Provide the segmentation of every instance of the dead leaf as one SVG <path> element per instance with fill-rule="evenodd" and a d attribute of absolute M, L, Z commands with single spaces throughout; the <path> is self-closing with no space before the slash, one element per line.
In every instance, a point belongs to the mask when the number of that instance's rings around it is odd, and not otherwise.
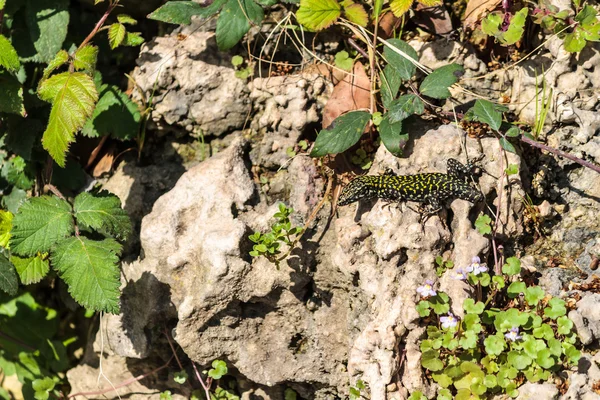
<path fill-rule="evenodd" d="M 472 28 L 485 16 L 500 5 L 502 0 L 469 0 L 467 4 L 464 16 L 463 25 L 466 28 Z"/>
<path fill-rule="evenodd" d="M 441 5 L 435 6 L 427 6 L 421 3 L 417 3 L 414 16 L 411 20 L 423 29 L 431 33 L 435 33 L 439 35 L 446 35 L 452 32 L 453 28 L 451 18 L 445 6 Z"/>
<path fill-rule="evenodd" d="M 382 34 L 381 36 L 385 39 L 393 37 L 394 33 L 400 26 L 402 22 L 402 19 L 397 17 L 391 12 L 387 12 L 382 15 L 379 21 L 379 27 Z"/>
<path fill-rule="evenodd" d="M 332 65 L 323 63 L 309 65 L 303 71 L 304 73 L 309 74 L 313 73 L 318 74 L 322 76 L 330 81 L 335 85 L 342 80 L 346 76 L 347 72 L 339 69 L 340 68 L 333 68 Z"/>
<path fill-rule="evenodd" d="M 107 152 L 102 156 L 95 166 L 92 172 L 93 177 L 97 178 L 103 174 L 110 171 L 114 162 L 115 154 L 116 149 L 114 145 L 111 145 Z"/>
<path fill-rule="evenodd" d="M 359 109 L 370 108 L 370 80 L 366 73 L 362 63 L 356 62 L 353 68 L 353 74 L 348 73 L 345 78 L 336 85 L 331 96 L 324 109 L 322 126 L 325 130 L 337 117 L 346 112 Z"/>

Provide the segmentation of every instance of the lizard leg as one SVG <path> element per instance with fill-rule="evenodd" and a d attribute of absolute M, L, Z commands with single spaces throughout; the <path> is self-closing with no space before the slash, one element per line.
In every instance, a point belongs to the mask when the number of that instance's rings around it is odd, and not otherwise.
<path fill-rule="evenodd" d="M 453 176 L 462 180 L 467 181 L 471 178 L 472 179 L 474 174 L 473 171 L 477 168 L 479 168 L 477 164 L 484 157 L 483 153 L 482 155 L 475 159 L 469 162 L 465 165 L 454 159 L 450 158 L 447 162 L 447 175 Z"/>
<path fill-rule="evenodd" d="M 442 210 L 442 204 L 438 199 L 431 196 L 427 196 L 425 203 L 421 208 L 421 223 L 426 222 L 429 217 L 436 214 Z"/>

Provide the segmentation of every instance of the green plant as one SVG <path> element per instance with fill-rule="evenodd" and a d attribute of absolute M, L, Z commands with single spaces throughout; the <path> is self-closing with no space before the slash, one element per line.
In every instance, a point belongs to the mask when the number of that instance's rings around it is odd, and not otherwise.
<path fill-rule="evenodd" d="M 519 41 L 523 35 L 526 22 L 526 18 L 528 14 L 528 8 L 523 8 L 510 17 L 501 12 L 495 12 L 488 14 L 482 22 L 481 29 L 486 34 L 495 37 L 497 41 L 504 45 L 512 45 Z M 507 28 L 503 28 L 502 25 L 507 19 L 510 21 Z"/>
<path fill-rule="evenodd" d="M 351 156 L 351 162 L 356 165 L 361 167 L 361 169 L 366 170 L 370 169 L 372 165 L 372 160 L 370 160 L 368 155 L 365 150 L 361 148 L 356 150 L 355 155 Z"/>
<path fill-rule="evenodd" d="M 436 266 L 437 264 L 436 270 L 436 274 L 439 278 L 440 277 L 448 270 L 453 268 L 455 266 L 454 265 L 453 261 L 449 260 L 444 260 L 442 256 L 437 256 L 435 260 Z"/>
<path fill-rule="evenodd" d="M 254 257 L 264 256 L 279 268 L 279 264 L 289 253 L 304 230 L 300 227 L 292 227 L 289 217 L 293 212 L 293 208 L 288 208 L 282 203 L 280 203 L 278 212 L 274 214 L 275 222 L 271 227 L 271 232 L 264 234 L 257 232 L 249 236 L 250 240 L 255 243 L 250 255 Z M 283 244 L 289 246 L 289 251 L 282 257 L 278 257 L 282 254 L 280 249 Z"/>
<path fill-rule="evenodd" d="M 131 224 L 127 213 L 122 209 L 120 199 L 106 192 L 94 194 L 84 192 L 75 197 L 72 203 L 59 196 L 44 196 L 29 199 L 21 205 L 9 224 L 4 225 L 2 235 L 9 235 L 10 240 L 0 258 L 0 289 L 11 295 L 17 295 L 19 282 L 27 285 L 39 282 L 49 273 L 51 266 L 66 283 L 73 298 L 84 307 L 112 313 L 119 313 L 119 297 L 120 275 L 118 263 L 122 245 L 116 240 L 125 240 L 131 230 Z M 10 219 L 5 212 L 5 220 Z"/>
<path fill-rule="evenodd" d="M 519 279 L 521 269 L 519 259 L 512 257 L 507 259 L 502 269 L 502 275 L 490 276 L 487 272 L 487 268 L 476 256 L 471 265 L 454 271 L 454 278 L 466 281 L 473 288 L 471 297 L 463 302 L 464 316 L 461 320 L 449 312 L 450 300 L 446 293 L 434 291 L 430 282 L 417 289 L 423 299 L 417 304 L 417 310 L 427 327 L 426 336 L 420 343 L 422 354 L 421 365 L 442 389 L 438 394 L 438 399 L 467 399 L 486 395 L 501 394 L 516 398 L 518 386 L 526 381 L 535 382 L 548 380 L 553 374 L 576 364 L 581 354 L 577 347 L 577 337 L 573 329 L 573 324 L 566 316 L 565 300 L 547 295 L 539 286 L 532 286 Z"/>
<path fill-rule="evenodd" d="M 358 400 L 362 398 L 362 396 L 361 392 L 366 389 L 366 387 L 365 383 L 361 380 L 357 380 L 355 385 L 350 387 L 349 394 L 349 399 L 352 400 Z"/>

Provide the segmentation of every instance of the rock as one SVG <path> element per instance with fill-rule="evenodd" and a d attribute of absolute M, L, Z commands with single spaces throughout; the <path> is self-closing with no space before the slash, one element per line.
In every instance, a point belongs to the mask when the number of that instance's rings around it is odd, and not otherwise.
<path fill-rule="evenodd" d="M 569 313 L 569 318 L 571 315 L 576 330 L 583 344 L 590 344 L 593 339 L 600 339 L 600 294 L 590 293 L 583 297 L 577 304 L 577 309 Z"/>
<path fill-rule="evenodd" d="M 553 400 L 559 398 L 559 392 L 555 385 L 548 383 L 541 384 L 531 383 L 528 382 L 518 388 L 519 396 L 518 394 L 517 400 Z"/>
<path fill-rule="evenodd" d="M 279 76 L 264 78 L 256 78 L 250 85 L 250 95 L 256 115 L 251 124 L 251 128 L 262 135 L 261 143 L 252 154 L 253 163 L 268 168 L 276 168 L 286 164 L 290 157 L 287 153 L 288 148 L 294 148 L 300 137 L 310 124 L 314 124 L 320 120 L 320 113 L 324 106 L 324 102 L 332 90 L 332 85 L 321 76 L 307 73 L 308 74 Z"/>
<path fill-rule="evenodd" d="M 133 77 L 147 98 L 154 92 L 153 110 L 151 116 L 154 126 L 149 127 L 162 132 L 174 132 L 180 134 L 194 132 L 217 136 L 243 128 L 251 108 L 247 86 L 244 81 L 235 77 L 235 72 L 230 62 L 231 55 L 218 51 L 214 33 L 193 29 L 184 41 L 177 40 L 178 30 L 168 36 L 155 38 L 142 46 L 137 68 L 133 71 Z M 137 101 L 142 100 L 137 93 Z"/>

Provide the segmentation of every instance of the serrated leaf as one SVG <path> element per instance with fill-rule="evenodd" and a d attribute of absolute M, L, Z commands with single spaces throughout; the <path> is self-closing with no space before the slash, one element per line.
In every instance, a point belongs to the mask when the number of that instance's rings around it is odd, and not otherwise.
<path fill-rule="evenodd" d="M 257 25 L 262 21 L 264 14 L 262 7 L 257 4 L 252 0 L 228 0 L 220 14 L 217 21 L 216 34 L 216 39 L 219 49 L 223 51 L 231 48 L 237 44 L 250 29 L 250 21 Z"/>
<path fill-rule="evenodd" d="M 400 17 L 404 14 L 409 10 L 413 3 L 413 0 L 391 0 L 390 3 L 390 7 L 393 13 L 396 17 Z"/>
<path fill-rule="evenodd" d="M 314 31 L 318 31 L 326 28 L 333 24 L 340 16 L 341 12 L 340 4 L 335 0 L 300 0 L 300 7 L 296 14 L 298 21 L 308 29 Z"/>
<path fill-rule="evenodd" d="M 126 28 L 123 24 L 119 23 L 114 23 L 109 26 L 108 33 L 108 38 L 111 49 L 115 49 L 117 47 L 122 43 L 125 38 L 126 32 Z"/>
<path fill-rule="evenodd" d="M 125 38 L 121 44 L 120 45 L 133 47 L 141 45 L 145 41 L 140 32 L 126 32 Z"/>
<path fill-rule="evenodd" d="M 119 298 L 120 274 L 118 265 L 119 259 L 118 255 L 121 250 L 121 245 L 113 239 L 107 239 L 100 241 L 91 240 L 82 236 L 65 239 L 57 244 L 51 253 L 52 264 L 57 270 L 62 279 L 67 283 L 71 296 L 84 307 L 115 314 L 119 313 Z"/>
<path fill-rule="evenodd" d="M 0 65 L 7 69 L 8 71 L 15 72 L 20 69 L 20 63 L 18 55 L 16 51 L 10 41 L 4 36 L 0 34 Z"/>
<path fill-rule="evenodd" d="M 364 130 L 366 125 L 370 119 L 370 113 L 365 111 L 351 111 L 335 119 L 328 129 L 322 130 L 317 137 L 312 151 L 310 157 L 321 157 L 327 154 L 334 154 L 343 152 L 358 142 Z"/>
<path fill-rule="evenodd" d="M 110 135 L 123 140 L 127 140 L 135 138 L 138 132 L 141 116 L 138 105 L 134 102 L 116 86 L 104 84 L 100 89 L 100 97 L 92 114 L 83 127 L 81 133 L 86 136 L 91 137 Z"/>
<path fill-rule="evenodd" d="M 348 6 L 344 6 L 344 12 L 347 19 L 352 22 L 362 27 L 366 27 L 369 21 L 369 17 L 363 6 L 360 4 L 353 3 Z"/>
<path fill-rule="evenodd" d="M 40 99 L 53 103 L 48 126 L 43 135 L 42 143 L 44 148 L 48 151 L 57 164 L 64 168 L 66 159 L 66 153 L 70 144 L 74 139 L 75 132 L 80 129 L 92 113 L 98 97 L 95 85 L 91 77 L 81 72 L 70 73 L 66 72 L 53 76 L 41 83 L 38 89 Z"/>
<path fill-rule="evenodd" d="M 69 0 L 27 0 L 25 9 L 26 23 L 34 46 L 43 62 L 50 62 L 61 48 L 66 37 L 69 23 Z"/>
<path fill-rule="evenodd" d="M 424 111 L 424 104 L 419 97 L 413 94 L 407 94 L 401 96 L 390 104 L 388 113 L 387 114 L 390 122 L 393 123 L 400 122 L 414 114 L 421 115 Z"/>
<path fill-rule="evenodd" d="M 9 295 L 12 296 L 16 295 L 18 290 L 18 281 L 17 274 L 14 267 L 6 257 L 2 254 L 0 254 L 0 289 Z"/>
<path fill-rule="evenodd" d="M 395 69 L 398 74 L 400 79 L 405 80 L 409 80 L 414 74 L 416 70 L 415 64 L 409 59 L 398 53 L 390 46 L 392 46 L 403 53 L 410 58 L 414 60 L 418 60 L 418 56 L 415 50 L 407 43 L 399 39 L 389 39 L 384 48 L 384 56 L 387 61 L 388 65 Z"/>
<path fill-rule="evenodd" d="M 46 252 L 61 239 L 73 233 L 74 227 L 71 211 L 71 206 L 67 202 L 56 197 L 46 196 L 31 198 L 22 204 L 13 218 L 13 228 L 11 232 L 12 236 L 10 244 L 13 253 L 23 256 L 33 256 L 38 252 Z"/>
<path fill-rule="evenodd" d="M 36 283 L 42 280 L 47 274 L 49 270 L 49 265 L 48 260 L 42 259 L 38 254 L 38 256 L 26 258 L 22 258 L 17 256 L 12 256 L 11 261 L 14 265 L 22 283 L 26 285 Z"/>
<path fill-rule="evenodd" d="M 3 10 L 5 6 L 6 2 L 6 0 L 0 0 L 0 10 Z"/>
<path fill-rule="evenodd" d="M 24 107 L 23 88 L 21 84 L 13 77 L 6 72 L 0 71 L 0 112 L 16 114 L 23 116 L 27 115 Z"/>
<path fill-rule="evenodd" d="M 396 156 L 401 156 L 403 149 L 408 141 L 409 137 L 408 133 L 404 133 L 402 130 L 402 122 L 390 123 L 388 116 L 386 115 L 382 120 L 378 128 L 381 140 L 388 151 Z"/>
<path fill-rule="evenodd" d="M 125 240 L 132 230 L 130 219 L 126 211 L 122 209 L 120 199 L 115 195 L 105 192 L 95 195 L 86 192 L 82 192 L 74 199 L 73 209 L 78 225 L 86 229 L 93 229 L 103 234 Z"/>
<path fill-rule="evenodd" d="M 6 248 L 8 247 L 9 241 L 11 237 L 11 234 L 13 215 L 10 211 L 0 210 L 0 246 Z"/>
<path fill-rule="evenodd" d="M 137 20 L 126 14 L 118 14 L 117 17 L 118 22 L 122 24 L 136 25 L 137 24 Z"/>
<path fill-rule="evenodd" d="M 165 4 L 147 16 L 151 19 L 174 24 L 188 25 L 191 24 L 191 16 L 199 16 L 203 18 L 207 18 L 217 13 L 221 7 L 225 4 L 226 0 L 215 0 L 211 5 L 204 7 L 197 3 L 190 1 L 169 1 Z"/>
<path fill-rule="evenodd" d="M 73 65 L 76 70 L 80 70 L 93 71 L 96 65 L 98 52 L 98 47 L 88 44 L 77 50 L 73 56 Z"/>
<path fill-rule="evenodd" d="M 42 79 L 46 79 L 52 72 L 66 63 L 69 59 L 69 54 L 64 50 L 60 50 L 50 62 L 44 70 Z"/>
<path fill-rule="evenodd" d="M 435 70 L 424 79 L 421 84 L 419 89 L 422 94 L 437 99 L 444 99 L 450 97 L 449 87 L 455 84 L 458 80 L 458 76 L 463 73 L 464 70 L 462 66 L 453 63 L 439 68 Z"/>

